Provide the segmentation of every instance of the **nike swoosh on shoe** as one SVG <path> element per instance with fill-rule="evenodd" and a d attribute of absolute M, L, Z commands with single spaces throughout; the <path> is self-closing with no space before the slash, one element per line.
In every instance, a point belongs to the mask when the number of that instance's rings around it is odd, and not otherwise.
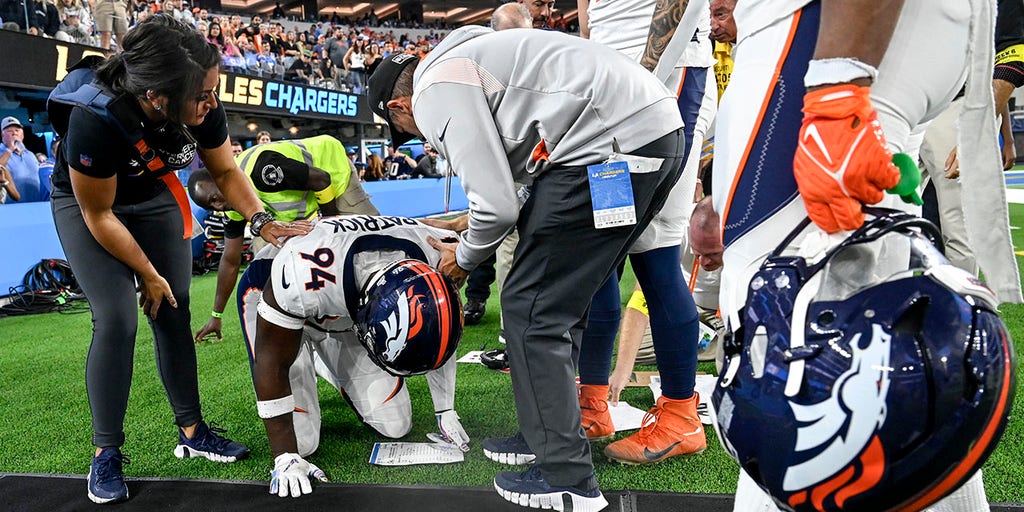
<path fill-rule="evenodd" d="M 664 457 L 681 442 L 677 441 L 678 442 L 673 443 L 663 450 L 656 452 L 650 451 L 648 447 L 644 447 L 644 457 L 649 461 L 655 461 L 660 459 Z"/>

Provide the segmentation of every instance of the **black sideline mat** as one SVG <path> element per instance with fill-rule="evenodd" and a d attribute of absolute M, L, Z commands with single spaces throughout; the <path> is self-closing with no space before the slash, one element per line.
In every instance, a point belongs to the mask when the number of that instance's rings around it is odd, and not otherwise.
<path fill-rule="evenodd" d="M 128 479 L 131 500 L 117 505 L 95 505 L 87 499 L 85 477 L 81 475 L 29 475 L 0 473 L 0 510 L 14 512 L 52 512 L 75 511 L 143 512 L 184 511 L 194 512 L 239 511 L 307 512 L 333 510 L 352 512 L 457 512 L 470 511 L 499 512 L 522 512 L 527 510 L 504 501 L 491 488 L 469 488 L 410 486 L 399 487 L 370 485 L 330 484 L 317 485 L 313 493 L 299 499 L 281 498 L 267 494 L 267 482 L 243 482 L 202 480 Z M 671 511 L 732 512 L 733 499 L 731 495 L 665 493 L 630 491 L 605 491 L 609 504 L 608 512 L 667 512 Z M 1024 504 L 1001 504 L 992 506 L 992 512 L 1024 512 Z"/>

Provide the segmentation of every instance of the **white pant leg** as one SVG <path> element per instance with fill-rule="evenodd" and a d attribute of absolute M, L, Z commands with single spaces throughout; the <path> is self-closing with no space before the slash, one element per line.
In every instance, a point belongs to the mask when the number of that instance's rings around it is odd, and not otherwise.
<path fill-rule="evenodd" d="M 296 358 L 289 371 L 289 381 L 292 394 L 295 399 L 295 410 L 292 416 L 298 451 L 300 455 L 304 457 L 316 451 L 319 445 L 322 417 L 318 394 L 316 373 L 314 368 L 313 351 L 309 337 L 304 334 L 302 344 Z"/>
<path fill-rule="evenodd" d="M 955 101 L 949 108 L 933 120 L 926 131 L 920 153 L 921 159 L 924 165 L 922 171 L 926 172 L 935 187 L 937 204 L 946 256 L 952 264 L 974 275 L 978 275 L 978 267 L 973 250 L 968 244 L 966 229 L 963 218 L 962 189 L 959 179 L 945 179 L 944 164 L 950 153 L 956 146 L 957 127 L 956 122 L 961 110 L 961 101 Z"/>
<path fill-rule="evenodd" d="M 972 477 L 953 493 L 928 508 L 924 512 L 988 512 L 990 508 L 985 492 L 983 481 L 982 471 L 979 469 Z"/>
<path fill-rule="evenodd" d="M 411 400 L 403 379 L 388 374 L 373 363 L 363 346 L 349 333 L 338 333 L 312 345 L 322 364 L 319 374 L 344 394 L 364 423 L 385 437 L 398 438 L 407 434 L 412 429 Z"/>
<path fill-rule="evenodd" d="M 703 83 L 704 91 L 694 127 L 694 131 L 682 173 L 666 200 L 664 205 L 634 243 L 629 252 L 634 254 L 678 244 L 684 239 L 694 204 L 693 200 L 700 160 L 700 148 L 717 112 L 717 88 L 713 71 L 708 69 Z M 677 67 L 668 81 L 669 88 L 680 89 L 686 68 Z"/>
<path fill-rule="evenodd" d="M 497 289 L 499 296 L 510 268 L 519 239 L 518 230 L 512 230 L 499 246 L 496 252 L 496 263 L 495 267 L 496 275 Z"/>
<path fill-rule="evenodd" d="M 499 246 L 496 255 L 496 278 L 498 295 L 500 298 L 501 290 L 512 264 L 515 251 L 519 241 L 518 231 L 514 229 L 503 241 Z M 499 342 L 504 343 L 503 335 L 499 333 Z M 503 328 L 503 315 L 499 319 L 501 328 Z"/>
<path fill-rule="evenodd" d="M 969 2 L 952 0 L 906 0 L 891 42 L 878 70 L 880 75 L 872 87 L 871 98 L 891 149 L 895 152 L 907 151 L 906 143 L 911 129 L 936 117 L 944 111 L 964 84 L 967 72 L 967 53 L 971 11 Z"/>
<path fill-rule="evenodd" d="M 781 510 L 775 504 L 771 497 L 760 488 L 741 467 L 739 473 L 733 511 L 736 512 L 776 512 Z"/>

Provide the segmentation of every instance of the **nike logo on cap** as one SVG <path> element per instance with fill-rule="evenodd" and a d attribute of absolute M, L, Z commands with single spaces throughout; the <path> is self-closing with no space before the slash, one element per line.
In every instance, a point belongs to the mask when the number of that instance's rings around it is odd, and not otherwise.
<path fill-rule="evenodd" d="M 284 273 L 282 273 L 281 281 L 282 285 L 283 288 L 286 289 L 290 287 L 290 283 L 287 282 Z"/>

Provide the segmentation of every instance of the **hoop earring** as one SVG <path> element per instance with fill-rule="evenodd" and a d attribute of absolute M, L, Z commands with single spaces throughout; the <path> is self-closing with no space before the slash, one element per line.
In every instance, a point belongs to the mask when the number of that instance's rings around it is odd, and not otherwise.
<path fill-rule="evenodd" d="M 154 104 L 153 107 L 156 111 L 160 111 L 162 110 L 162 106 L 159 104 Z"/>

